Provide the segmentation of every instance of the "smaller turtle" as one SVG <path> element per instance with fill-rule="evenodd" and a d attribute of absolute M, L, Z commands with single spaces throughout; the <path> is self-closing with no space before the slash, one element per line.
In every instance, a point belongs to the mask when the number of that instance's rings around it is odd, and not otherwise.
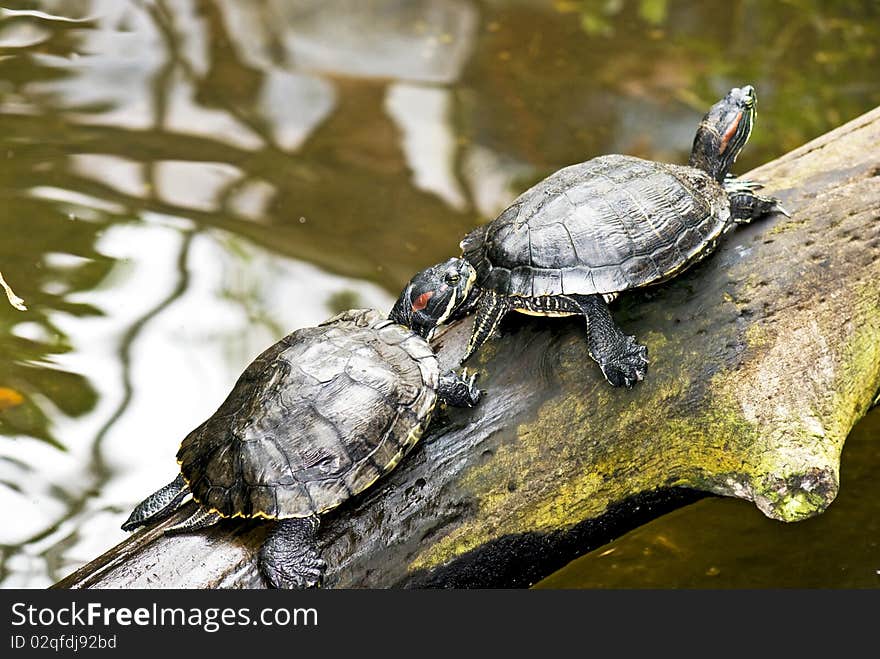
<path fill-rule="evenodd" d="M 622 332 L 613 319 L 607 305 L 622 291 L 665 282 L 711 253 L 724 233 L 733 227 L 774 212 L 788 214 L 775 199 L 756 195 L 759 185 L 729 177 L 729 170 L 751 133 L 756 113 L 756 93 L 751 85 L 733 89 L 704 115 L 695 137 L 687 167 L 614 154 L 602 156 L 561 169 L 523 193 L 493 221 L 469 233 L 461 243 L 463 255 L 477 270 L 477 284 L 466 309 L 477 307 L 472 336 L 464 360 L 471 356 L 494 332 L 508 311 L 547 316 L 583 315 L 587 321 L 588 350 L 611 385 L 631 387 L 647 373 L 647 349 Z"/>
<path fill-rule="evenodd" d="M 226 518 L 260 518 L 279 521 L 260 550 L 259 565 L 269 585 L 279 588 L 299 588 L 319 585 L 326 565 L 317 551 L 316 538 L 320 516 L 371 486 L 375 481 L 394 468 L 419 440 L 439 400 L 454 406 L 475 406 L 481 395 L 473 377 L 451 371 L 441 375 L 438 359 L 428 342 L 435 327 L 448 319 L 466 299 L 476 278 L 472 266 L 460 259 L 450 259 L 417 274 L 405 288 L 386 319 L 376 310 L 348 310 L 315 327 L 296 330 L 265 351 L 248 366 L 218 410 L 184 439 L 177 454 L 181 474 L 137 506 L 122 527 L 126 532 L 170 515 L 191 495 L 198 505 L 192 515 L 165 532 L 184 532 L 203 528 Z"/>

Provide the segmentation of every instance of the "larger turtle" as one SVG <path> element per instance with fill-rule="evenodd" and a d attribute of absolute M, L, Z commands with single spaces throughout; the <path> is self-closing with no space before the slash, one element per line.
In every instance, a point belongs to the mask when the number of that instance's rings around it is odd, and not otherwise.
<path fill-rule="evenodd" d="M 260 550 L 259 565 L 271 587 L 307 587 L 319 584 L 325 567 L 315 545 L 320 516 L 363 491 L 396 466 L 421 437 L 438 400 L 457 406 L 473 406 L 481 397 L 472 377 L 451 371 L 441 375 L 438 360 L 428 341 L 435 327 L 450 317 L 468 296 L 475 279 L 474 269 L 462 259 L 451 259 L 419 273 L 408 283 L 386 319 L 376 310 L 349 310 L 318 326 L 294 331 L 264 352 L 248 366 L 218 410 L 184 439 L 177 454 L 181 472 L 173 481 L 140 503 L 122 527 L 129 531 L 171 514 L 191 495 L 198 505 L 189 517 L 167 530 L 173 532 L 196 530 L 230 517 L 280 520 Z"/>
<path fill-rule="evenodd" d="M 775 199 L 757 195 L 758 185 L 727 176 L 751 132 L 756 114 L 756 95 L 753 86 L 736 87 L 710 109 L 700 123 L 687 167 L 620 155 L 607 155 L 561 169 L 523 193 L 493 221 L 469 233 L 461 243 L 463 255 L 477 270 L 475 321 L 465 360 L 493 334 L 503 317 L 512 310 L 528 314 L 552 316 L 580 314 L 586 318 L 588 350 L 611 385 L 629 387 L 644 377 L 647 369 L 647 349 L 622 332 L 613 320 L 607 304 L 623 291 L 666 281 L 708 255 L 728 229 L 775 211 L 787 214 Z"/>

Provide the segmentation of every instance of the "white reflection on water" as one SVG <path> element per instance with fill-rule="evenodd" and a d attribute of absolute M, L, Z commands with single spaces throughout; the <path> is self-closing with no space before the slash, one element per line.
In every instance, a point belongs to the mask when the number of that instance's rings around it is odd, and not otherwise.
<path fill-rule="evenodd" d="M 260 92 L 258 105 L 272 128 L 274 141 L 283 150 L 292 152 L 298 149 L 322 121 L 330 115 L 336 103 L 336 94 L 333 86 L 326 80 L 316 77 L 272 68 L 267 71 Z"/>
<path fill-rule="evenodd" d="M 118 264 L 96 289 L 70 296 L 70 301 L 93 305 L 103 311 L 104 316 L 76 317 L 56 312 L 51 319 L 70 339 L 76 350 L 54 358 L 54 366 L 85 375 L 99 394 L 99 404 L 87 415 L 71 419 L 44 400 L 39 401 L 53 420 L 53 434 L 65 444 L 66 452 L 26 436 L 1 446 L 0 479 L 15 482 L 20 490 L 0 485 L 0 509 L 6 511 L 0 531 L 0 545 L 23 545 L 6 562 L 7 573 L 0 587 L 45 587 L 126 537 L 119 526 L 135 503 L 171 478 L 175 472 L 175 452 L 182 437 L 216 409 L 244 367 L 266 347 L 293 329 L 318 323 L 332 313 L 327 300 L 341 292 L 353 297 L 358 305 L 388 310 L 393 300 L 389 294 L 375 285 L 328 274 L 310 265 L 274 255 L 240 237 L 217 230 L 196 232 L 188 221 L 148 213 L 142 220 L 109 227 L 99 240 L 98 251 Z"/>
<path fill-rule="evenodd" d="M 400 128 L 402 135 L 402 147 L 412 172 L 415 186 L 434 193 L 453 208 L 462 211 L 466 209 L 467 204 L 455 175 L 456 140 L 449 120 L 452 109 L 451 92 L 447 89 L 423 87 L 410 84 L 399 83 L 389 87 L 385 100 L 385 109 Z"/>
<path fill-rule="evenodd" d="M 284 0 L 269 0 L 264 3 L 244 3 L 233 0 L 215 0 L 224 15 L 226 26 L 242 60 L 257 68 L 269 67 L 280 60 L 306 71 L 317 71 L 356 77 L 384 78 L 435 83 L 450 83 L 456 81 L 473 48 L 478 22 L 478 11 L 469 0 L 342 0 L 330 3 L 325 0 L 300 0 L 295 3 Z"/>
<path fill-rule="evenodd" d="M 33 172 L 49 172 L 21 181 L 21 195 L 40 202 L 49 216 L 76 223 L 56 228 L 60 235 L 101 232 L 97 250 L 115 264 L 98 286 L 73 294 L 75 277 L 42 279 L 42 292 L 101 310 L 99 317 L 49 311 L 47 326 L 24 316 L 11 333 L 49 344 L 70 341 L 72 351 L 45 357 L 33 368 L 82 374 L 96 393 L 96 407 L 82 416 L 69 416 L 51 401 L 83 397 L 76 410 L 89 409 L 91 391 L 70 391 L 58 399 L 35 393 L 32 400 L 51 421 L 49 436 L 64 444 L 64 451 L 34 437 L 20 436 L 0 444 L 0 552 L 0 587 L 46 587 L 125 537 L 118 526 L 135 503 L 171 478 L 178 441 L 215 409 L 247 362 L 282 335 L 330 316 L 330 297 L 388 310 L 391 296 L 372 284 L 331 275 L 307 264 L 275 255 L 234 234 L 200 228 L 219 222 L 229 226 L 261 225 L 255 234 L 271 245 L 271 226 L 285 227 L 300 214 L 286 207 L 284 167 L 295 165 L 294 175 L 324 171 L 323 187 L 335 196 L 345 192 L 345 180 L 326 175 L 326 146 L 309 152 L 309 143 L 360 85 L 382 89 L 383 107 L 362 107 L 366 126 L 383 126 L 382 112 L 396 128 L 412 183 L 462 214 L 475 205 L 489 217 L 513 197 L 512 181 L 525 167 L 513 158 L 461 140 L 453 119 L 461 109 L 453 88 L 474 49 L 480 13 L 472 0 L 347 0 L 340 2 L 195 3 L 187 0 L 161 4 L 113 0 L 42 0 L 41 8 L 84 20 L 61 26 L 36 13 L 1 34 L 26 50 L 20 62 L 34 73 L 0 97 L 0 113 L 47 116 L 47 125 L 77 128 L 50 134 L 60 147 L 34 159 Z M 315 257 L 322 246 L 288 238 L 283 249 Z M 65 273 L 63 242 L 40 268 Z M 360 178 L 388 165 L 368 160 L 354 172 Z M 49 392 L 64 380 L 44 376 L 40 384 Z M 27 138 L 40 144 L 43 127 L 37 125 Z M 394 194 L 395 187 L 376 188 L 375 195 Z M 352 135 L 341 131 L 337 137 L 343 145 Z M 178 218 L 193 212 L 198 224 Z"/>
<path fill-rule="evenodd" d="M 160 11 L 152 4 L 103 0 L 87 0 L 81 3 L 44 1 L 46 8 L 89 16 L 88 22 L 68 29 L 74 48 L 63 56 L 35 50 L 28 55 L 51 75 L 21 85 L 22 98 L 6 97 L 0 109 L 16 113 L 35 113 L 40 106 L 64 113 L 65 120 L 76 124 L 188 136 L 190 144 L 219 143 L 242 152 L 234 160 L 246 160 L 243 153 L 298 152 L 338 106 L 340 80 L 357 77 L 387 88 L 385 111 L 402 133 L 401 147 L 416 187 L 436 195 L 455 211 L 469 212 L 474 197 L 480 197 L 479 210 L 490 217 L 515 196 L 510 188 L 487 192 L 478 180 L 461 181 L 455 163 L 468 159 L 468 147 L 461 147 L 452 119 L 458 108 L 453 89 L 477 43 L 479 15 L 476 5 L 468 0 L 363 0 L 242 3 L 217 0 L 215 5 L 225 31 L 205 18 L 208 13 L 185 1 L 168 4 Z M 71 154 L 72 171 L 88 178 L 102 177 L 112 189 L 135 198 L 146 199 L 152 191 L 140 181 L 144 163 L 154 159 L 139 152 L 126 164 L 118 154 Z M 249 219 L 265 219 L 266 183 L 238 200 L 239 215 Z M 161 200 L 179 208 L 209 211 L 216 208 L 186 193 Z M 506 168 L 511 179 L 523 165 L 498 153 L 493 166 Z M 219 83 L 228 79 L 249 81 L 255 92 L 245 96 L 233 86 L 228 91 Z M 18 28 L 24 38 L 32 26 L 23 22 Z M 175 177 L 164 186 L 169 194 Z M 127 171 L 113 172 L 121 164 Z"/>
<path fill-rule="evenodd" d="M 137 198 L 146 196 L 149 191 L 145 178 L 145 164 L 118 156 L 105 154 L 78 153 L 67 155 L 70 171 L 79 176 L 97 181 L 111 189 L 122 194 Z"/>
<path fill-rule="evenodd" d="M 202 106 L 196 100 L 196 90 L 193 82 L 178 71 L 170 76 L 167 114 L 163 128 L 168 131 L 193 136 L 198 136 L 229 144 L 245 150 L 258 150 L 265 146 L 263 139 L 236 119 L 227 111 Z"/>
<path fill-rule="evenodd" d="M 219 210 L 219 204 L 223 191 L 243 177 L 244 173 L 235 166 L 219 162 L 215 163 L 182 161 L 156 161 L 154 173 L 159 200 L 177 207 L 209 212 Z"/>
<path fill-rule="evenodd" d="M 73 110 L 88 108 L 92 111 L 71 113 L 70 118 L 80 123 L 136 129 L 145 129 L 154 125 L 156 108 L 150 95 L 145 93 L 165 61 L 165 54 L 160 33 L 148 13 L 136 9 L 133 5 L 113 0 L 91 0 L 89 14 L 95 17 L 89 28 L 80 29 L 77 33 L 81 40 L 78 51 L 67 56 L 37 53 L 30 54 L 35 62 L 70 74 L 47 82 L 41 81 L 29 83 L 25 88 L 27 95 L 39 98 L 44 97 L 55 105 Z M 107 107 L 102 111 L 94 111 L 100 107 Z M 71 11 L 66 4 L 63 9 Z"/>

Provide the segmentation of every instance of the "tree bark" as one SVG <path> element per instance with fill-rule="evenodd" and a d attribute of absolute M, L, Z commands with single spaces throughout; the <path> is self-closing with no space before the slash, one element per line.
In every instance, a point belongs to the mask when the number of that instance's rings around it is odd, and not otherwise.
<path fill-rule="evenodd" d="M 732 231 L 715 254 L 666 285 L 627 293 L 612 307 L 618 323 L 648 346 L 651 363 L 647 378 L 630 391 L 610 388 L 588 356 L 582 319 L 539 319 L 512 314 L 502 323 L 502 336 L 488 343 L 472 360 L 487 395 L 475 410 L 446 409 L 436 414 L 426 437 L 396 470 L 362 495 L 324 517 L 319 543 L 329 566 L 324 584 L 329 587 L 488 587 L 529 585 L 623 530 L 695 496 L 690 489 L 752 500 L 769 518 L 798 521 L 822 513 L 838 493 L 839 456 L 848 431 L 873 403 L 880 381 L 880 107 L 747 175 L 783 201 L 793 217 L 775 216 Z M 57 584 L 56 588 L 261 587 L 253 559 L 269 524 L 231 521 L 197 534 L 166 537 L 161 530 L 177 518 L 137 534 Z M 442 361 L 451 367 L 462 355 L 472 320 L 452 325 L 436 342 Z"/>

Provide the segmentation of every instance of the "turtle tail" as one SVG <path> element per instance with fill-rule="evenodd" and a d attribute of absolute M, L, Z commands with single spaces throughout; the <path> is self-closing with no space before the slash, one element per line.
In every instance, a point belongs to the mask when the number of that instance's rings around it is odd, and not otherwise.
<path fill-rule="evenodd" d="M 178 475 L 173 481 L 156 492 L 137 505 L 122 527 L 124 531 L 130 531 L 154 521 L 166 517 L 180 507 L 183 501 L 190 492 L 189 488 L 182 475 Z"/>

